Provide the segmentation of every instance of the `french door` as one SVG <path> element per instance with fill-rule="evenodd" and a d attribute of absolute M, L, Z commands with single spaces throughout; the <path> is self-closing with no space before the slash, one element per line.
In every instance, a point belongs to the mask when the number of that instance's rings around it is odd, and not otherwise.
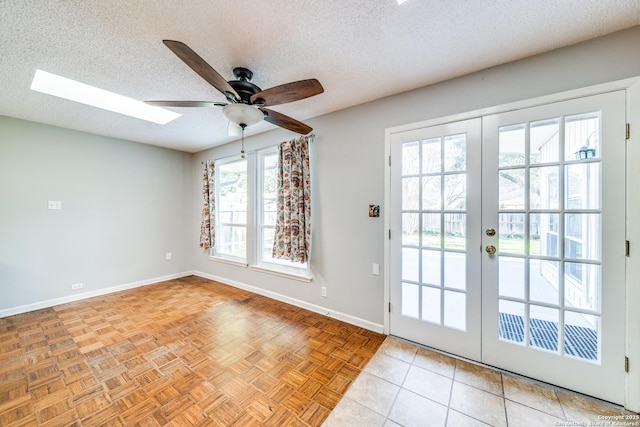
<path fill-rule="evenodd" d="M 624 400 L 624 299 L 625 149 L 624 144 L 625 92 L 615 92 L 392 134 L 390 140 L 391 153 L 389 274 L 391 310 L 389 320 L 390 333 L 474 360 L 621 404 Z"/>
<path fill-rule="evenodd" d="M 481 254 L 478 250 L 481 244 L 480 228 L 481 204 L 481 119 L 473 119 L 396 134 L 392 136 L 391 151 L 391 259 L 389 271 L 392 278 L 390 292 L 391 312 L 390 333 L 475 360 L 480 360 L 481 316 L 480 297 Z"/>

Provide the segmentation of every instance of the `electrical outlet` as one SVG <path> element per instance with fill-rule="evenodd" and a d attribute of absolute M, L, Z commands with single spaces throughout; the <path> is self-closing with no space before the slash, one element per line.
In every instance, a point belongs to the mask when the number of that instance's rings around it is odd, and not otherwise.
<path fill-rule="evenodd" d="M 83 288 L 83 283 L 78 283 L 76 284 L 72 284 L 71 287 L 72 290 L 78 290 Z"/>
<path fill-rule="evenodd" d="M 171 252 L 167 252 L 165 255 L 165 259 L 166 261 L 170 261 L 172 258 L 172 254 Z"/>
<path fill-rule="evenodd" d="M 321 290 L 321 296 L 326 298 L 327 296 L 327 289 L 326 287 L 322 287 Z"/>

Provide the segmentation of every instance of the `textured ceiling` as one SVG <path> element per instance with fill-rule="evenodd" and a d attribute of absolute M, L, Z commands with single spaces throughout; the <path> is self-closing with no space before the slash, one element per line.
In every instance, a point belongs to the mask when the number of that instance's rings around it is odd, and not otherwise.
<path fill-rule="evenodd" d="M 264 89 L 295 80 L 317 78 L 326 89 L 322 95 L 272 108 L 302 121 L 320 115 L 610 33 L 640 24 L 640 0 L 409 0 L 399 7 L 396 0 L 209 0 L 191 1 L 169 0 L 139 1 L 93 0 L 0 0 L 0 114 L 94 133 L 193 152 L 228 142 L 227 122 L 219 108 L 174 109 L 183 115 L 164 127 L 28 90 L 36 68 L 77 80 L 141 100 L 161 99 L 226 101 L 223 96 L 180 61 L 161 41 L 168 38 L 185 42 L 225 78 L 233 79 L 232 68 L 243 65 L 254 72 L 253 82 Z M 250 134 L 274 128 L 265 122 L 248 129 Z"/>

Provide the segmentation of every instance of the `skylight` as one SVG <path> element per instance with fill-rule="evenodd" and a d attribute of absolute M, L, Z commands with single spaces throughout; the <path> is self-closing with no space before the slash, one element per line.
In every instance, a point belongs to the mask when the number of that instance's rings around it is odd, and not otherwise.
<path fill-rule="evenodd" d="M 397 0 L 398 5 L 400 5 L 407 1 L 408 0 Z"/>
<path fill-rule="evenodd" d="M 40 92 L 125 115 L 163 125 L 168 123 L 180 116 L 178 113 L 158 107 L 148 105 L 143 102 L 67 78 L 40 70 L 36 70 L 30 89 Z"/>

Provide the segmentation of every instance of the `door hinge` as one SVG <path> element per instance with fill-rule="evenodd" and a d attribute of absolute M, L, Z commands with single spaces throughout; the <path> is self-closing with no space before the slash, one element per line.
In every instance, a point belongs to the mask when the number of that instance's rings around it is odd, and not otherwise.
<path fill-rule="evenodd" d="M 630 243 L 627 239 L 625 242 L 625 253 L 626 257 L 629 257 L 630 255 Z"/>
<path fill-rule="evenodd" d="M 391 156 L 389 156 L 388 159 L 388 165 L 391 166 Z"/>
<path fill-rule="evenodd" d="M 388 233 L 388 238 L 390 241 L 391 237 L 391 231 L 389 228 Z"/>
<path fill-rule="evenodd" d="M 388 312 L 391 313 L 391 304 L 389 301 L 388 306 Z"/>
<path fill-rule="evenodd" d="M 627 140 L 630 139 L 630 124 L 628 123 L 626 124 L 625 137 Z"/>
<path fill-rule="evenodd" d="M 629 371 L 629 358 L 625 356 L 625 372 L 628 373 Z"/>

